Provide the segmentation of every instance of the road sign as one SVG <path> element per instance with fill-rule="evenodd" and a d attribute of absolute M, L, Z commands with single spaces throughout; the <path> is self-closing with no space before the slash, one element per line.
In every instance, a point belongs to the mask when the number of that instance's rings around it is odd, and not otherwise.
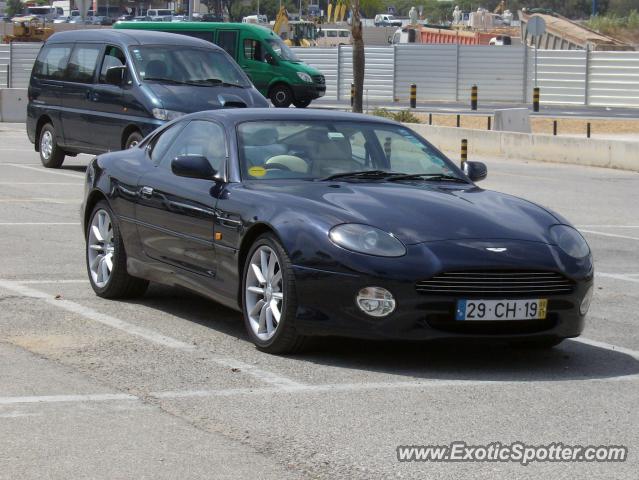
<path fill-rule="evenodd" d="M 527 33 L 535 38 L 544 34 L 546 30 L 546 26 L 545 22 L 543 18 L 539 16 L 532 16 L 528 21 L 526 28 Z"/>

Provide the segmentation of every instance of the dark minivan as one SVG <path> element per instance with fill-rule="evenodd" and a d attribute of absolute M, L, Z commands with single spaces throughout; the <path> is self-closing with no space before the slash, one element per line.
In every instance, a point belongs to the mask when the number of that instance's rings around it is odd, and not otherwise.
<path fill-rule="evenodd" d="M 50 37 L 42 48 L 34 65 L 29 86 L 27 114 L 27 132 L 45 167 L 59 168 L 66 155 L 73 156 L 79 153 L 95 154 L 128 148 L 138 143 L 142 138 L 165 122 L 191 112 L 221 108 L 268 107 L 267 101 L 253 86 L 246 75 L 224 50 L 203 40 L 170 33 L 143 31 L 120 31 L 102 29 L 59 32 Z"/>

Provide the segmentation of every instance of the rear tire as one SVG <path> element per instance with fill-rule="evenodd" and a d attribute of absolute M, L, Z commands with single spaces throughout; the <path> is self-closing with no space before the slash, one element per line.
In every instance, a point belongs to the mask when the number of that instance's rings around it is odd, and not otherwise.
<path fill-rule="evenodd" d="M 57 145 L 55 129 L 52 124 L 47 123 L 41 129 L 38 141 L 39 141 L 39 152 L 41 161 L 44 167 L 49 168 L 60 168 L 63 163 L 65 156 L 64 151 Z"/>
<path fill-rule="evenodd" d="M 136 131 L 133 131 L 128 137 L 125 143 L 125 149 L 133 148 L 133 147 L 137 146 L 143 138 L 140 132 Z"/>
<path fill-rule="evenodd" d="M 271 101 L 276 108 L 288 108 L 293 101 L 293 97 L 291 89 L 285 85 L 282 84 L 274 86 L 270 92 L 269 97 Z"/>
<path fill-rule="evenodd" d="M 256 239 L 247 255 L 243 271 L 242 294 L 242 309 L 249 338 L 259 350 L 273 354 L 287 354 L 300 352 L 307 346 L 309 338 L 298 333 L 295 326 L 297 302 L 294 273 L 290 259 L 282 246 L 273 234 L 265 233 Z"/>
<path fill-rule="evenodd" d="M 86 231 L 86 257 L 87 271 L 92 288 L 98 296 L 111 299 L 120 298 L 131 298 L 143 295 L 148 287 L 149 281 L 130 276 L 127 271 L 127 258 L 124 244 L 115 215 L 106 201 L 99 201 L 93 209 Z"/>
<path fill-rule="evenodd" d="M 307 99 L 303 100 L 297 100 L 293 101 L 293 105 L 297 108 L 305 108 L 309 106 L 311 102 L 311 100 L 310 99 Z"/>

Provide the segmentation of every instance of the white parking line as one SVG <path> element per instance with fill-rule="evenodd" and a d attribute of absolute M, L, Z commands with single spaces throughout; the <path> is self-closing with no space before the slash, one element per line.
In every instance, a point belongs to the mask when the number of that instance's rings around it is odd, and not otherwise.
<path fill-rule="evenodd" d="M 634 278 L 639 276 L 638 274 L 620 274 L 604 273 L 596 272 L 596 277 L 608 278 L 625 281 L 639 283 L 639 278 Z"/>
<path fill-rule="evenodd" d="M 0 397 L 0 405 L 22 404 L 29 403 L 47 403 L 70 402 L 96 402 L 107 401 L 138 400 L 139 398 L 133 395 L 118 393 L 105 393 L 101 394 L 67 395 L 24 396 L 8 397 Z"/>
<path fill-rule="evenodd" d="M 595 231 L 587 229 L 580 229 L 581 232 L 583 232 L 597 235 L 609 237 L 626 239 L 635 240 L 639 241 L 639 237 L 633 237 L 629 236 L 610 233 L 605 232 Z"/>
<path fill-rule="evenodd" d="M 89 280 L 85 278 L 86 279 L 69 279 L 63 280 L 65 279 L 59 280 L 21 280 L 16 282 L 25 285 L 27 285 L 34 284 L 32 285 L 45 284 L 89 284 Z"/>
<path fill-rule="evenodd" d="M 80 199 L 66 199 L 48 198 L 33 197 L 29 198 L 0 198 L 0 203 L 38 203 L 61 204 L 79 204 L 83 201 Z"/>
<path fill-rule="evenodd" d="M 137 326 L 111 316 L 102 313 L 74 302 L 64 299 L 55 299 L 53 295 L 22 285 L 17 281 L 0 280 L 0 288 L 11 291 L 19 295 L 40 299 L 48 304 L 82 316 L 86 318 L 123 331 L 134 336 L 143 338 L 153 343 L 175 349 L 182 350 L 194 350 L 194 346 L 176 339 L 160 334 L 152 330 Z"/>
<path fill-rule="evenodd" d="M 74 174 L 69 172 L 62 172 L 57 170 L 49 169 L 42 167 L 11 163 L 3 164 L 9 166 L 37 171 L 37 172 L 58 175 L 80 179 L 85 178 L 83 173 Z"/>
<path fill-rule="evenodd" d="M 577 226 L 578 229 L 585 228 L 613 228 L 630 229 L 639 228 L 639 225 L 580 225 L 582 226 Z"/>
<path fill-rule="evenodd" d="M 613 345 L 608 343 L 595 340 L 583 337 L 578 337 L 570 340 L 599 348 L 605 349 L 611 351 L 625 354 L 639 360 L 639 351 Z"/>

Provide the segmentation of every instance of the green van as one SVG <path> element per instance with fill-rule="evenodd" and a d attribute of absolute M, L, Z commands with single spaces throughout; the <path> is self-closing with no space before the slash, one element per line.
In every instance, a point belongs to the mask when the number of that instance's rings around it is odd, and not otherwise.
<path fill-rule="evenodd" d="M 270 29 L 253 24 L 239 23 L 192 22 L 117 22 L 113 28 L 162 31 L 185 35 L 206 40 L 216 44 L 230 54 L 248 75 L 257 89 L 265 96 L 271 99 L 273 106 L 287 108 L 292 104 L 299 108 L 307 107 L 314 99 L 324 96 L 326 89 L 325 78 L 319 71 L 298 59 L 290 48 Z"/>

